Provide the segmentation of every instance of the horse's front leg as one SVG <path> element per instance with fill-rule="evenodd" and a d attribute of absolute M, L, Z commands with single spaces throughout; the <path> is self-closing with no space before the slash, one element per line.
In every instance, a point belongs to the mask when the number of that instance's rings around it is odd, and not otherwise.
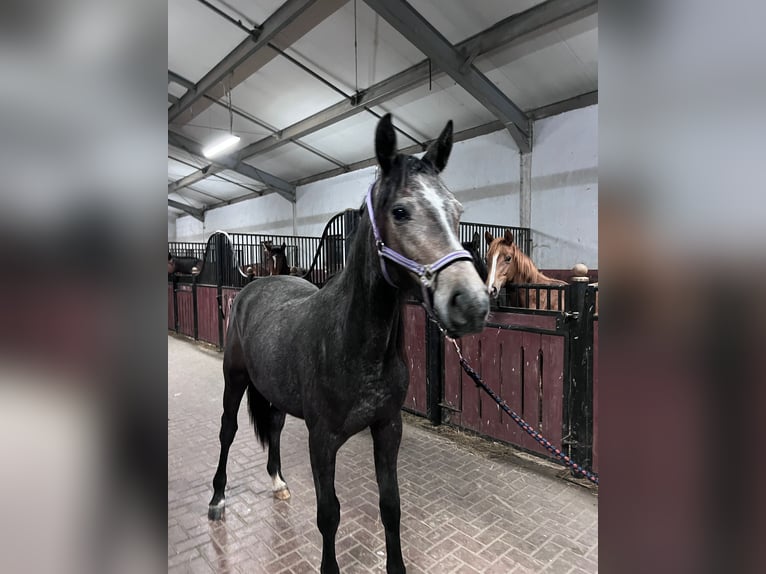
<path fill-rule="evenodd" d="M 375 425 L 371 427 L 374 446 L 374 457 L 380 498 L 379 503 L 381 518 L 385 531 L 387 560 L 386 564 L 388 574 L 397 574 L 406 572 L 402 556 L 400 536 L 400 503 L 397 473 L 397 465 L 398 453 L 402 432 L 401 414 L 397 413 L 395 418 Z"/>
<path fill-rule="evenodd" d="M 315 427 L 309 430 L 309 449 L 317 503 L 317 524 L 323 539 L 323 548 L 320 574 L 338 574 L 339 570 L 336 558 L 335 545 L 335 538 L 340 519 L 340 506 L 335 491 L 335 474 L 336 456 L 340 443 L 333 435 Z"/>

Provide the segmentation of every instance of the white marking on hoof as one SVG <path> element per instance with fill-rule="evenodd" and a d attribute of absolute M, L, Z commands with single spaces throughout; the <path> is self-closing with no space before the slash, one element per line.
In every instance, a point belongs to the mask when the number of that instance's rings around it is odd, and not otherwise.
<path fill-rule="evenodd" d="M 291 497 L 291 493 L 287 487 L 284 488 L 284 489 L 276 491 L 273 492 L 274 498 L 275 498 L 279 500 L 287 500 Z"/>
<path fill-rule="evenodd" d="M 209 505 L 208 512 L 208 518 L 211 520 L 218 520 L 222 519 L 225 509 L 225 499 L 223 499 L 214 505 Z"/>
<path fill-rule="evenodd" d="M 279 474 L 276 475 L 272 477 L 271 476 L 273 485 L 272 487 L 273 493 L 275 498 L 282 500 L 286 500 L 290 498 L 290 493 L 287 484 L 280 478 Z"/>

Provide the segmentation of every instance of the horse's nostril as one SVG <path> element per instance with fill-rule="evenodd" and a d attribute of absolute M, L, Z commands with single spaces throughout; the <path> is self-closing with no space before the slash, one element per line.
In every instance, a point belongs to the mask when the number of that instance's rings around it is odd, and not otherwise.
<path fill-rule="evenodd" d="M 450 302 L 451 306 L 456 307 L 460 305 L 460 300 L 462 295 L 462 291 L 458 290 L 455 290 L 452 295 L 451 300 Z"/>

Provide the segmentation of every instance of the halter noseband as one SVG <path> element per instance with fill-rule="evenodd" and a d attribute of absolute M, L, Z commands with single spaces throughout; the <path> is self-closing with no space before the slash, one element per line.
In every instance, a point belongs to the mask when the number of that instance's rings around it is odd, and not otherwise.
<path fill-rule="evenodd" d="M 471 255 L 466 249 L 454 251 L 442 257 L 430 265 L 422 265 L 408 258 L 385 245 L 382 240 L 375 219 L 372 202 L 372 192 L 374 183 L 369 186 L 366 198 L 366 202 L 370 219 L 382 273 L 386 281 L 394 288 L 399 288 L 391 279 L 387 271 L 386 259 L 398 264 L 416 275 L 420 279 L 423 296 L 423 304 L 430 315 L 435 316 L 430 301 L 430 290 L 434 284 L 439 272 L 457 261 L 464 260 L 474 261 Z"/>

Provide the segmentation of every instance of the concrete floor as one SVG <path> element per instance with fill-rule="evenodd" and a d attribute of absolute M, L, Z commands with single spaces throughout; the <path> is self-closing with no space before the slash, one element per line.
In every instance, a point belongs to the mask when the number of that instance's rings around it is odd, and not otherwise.
<path fill-rule="evenodd" d="M 307 432 L 303 421 L 288 417 L 282 440 L 283 474 L 293 494 L 289 501 L 274 500 L 266 467 L 266 454 L 255 441 L 244 401 L 239 414 L 239 431 L 230 451 L 225 521 L 208 522 L 207 509 L 219 453 L 218 437 L 223 385 L 220 354 L 186 339 L 168 335 L 168 567 L 170 572 L 317 573 L 321 554 L 321 538 L 315 523 L 316 506 L 307 447 Z M 542 573 L 579 574 L 597 572 L 597 496 L 590 490 L 557 478 L 547 469 L 519 463 L 515 456 L 488 457 L 467 446 L 411 424 L 406 424 L 399 457 L 403 551 L 408 573 Z M 385 572 L 385 542 L 377 508 L 378 499 L 369 433 L 363 432 L 349 440 L 338 453 L 336 487 L 341 506 L 341 521 L 336 542 L 340 570 L 345 573 Z"/>

